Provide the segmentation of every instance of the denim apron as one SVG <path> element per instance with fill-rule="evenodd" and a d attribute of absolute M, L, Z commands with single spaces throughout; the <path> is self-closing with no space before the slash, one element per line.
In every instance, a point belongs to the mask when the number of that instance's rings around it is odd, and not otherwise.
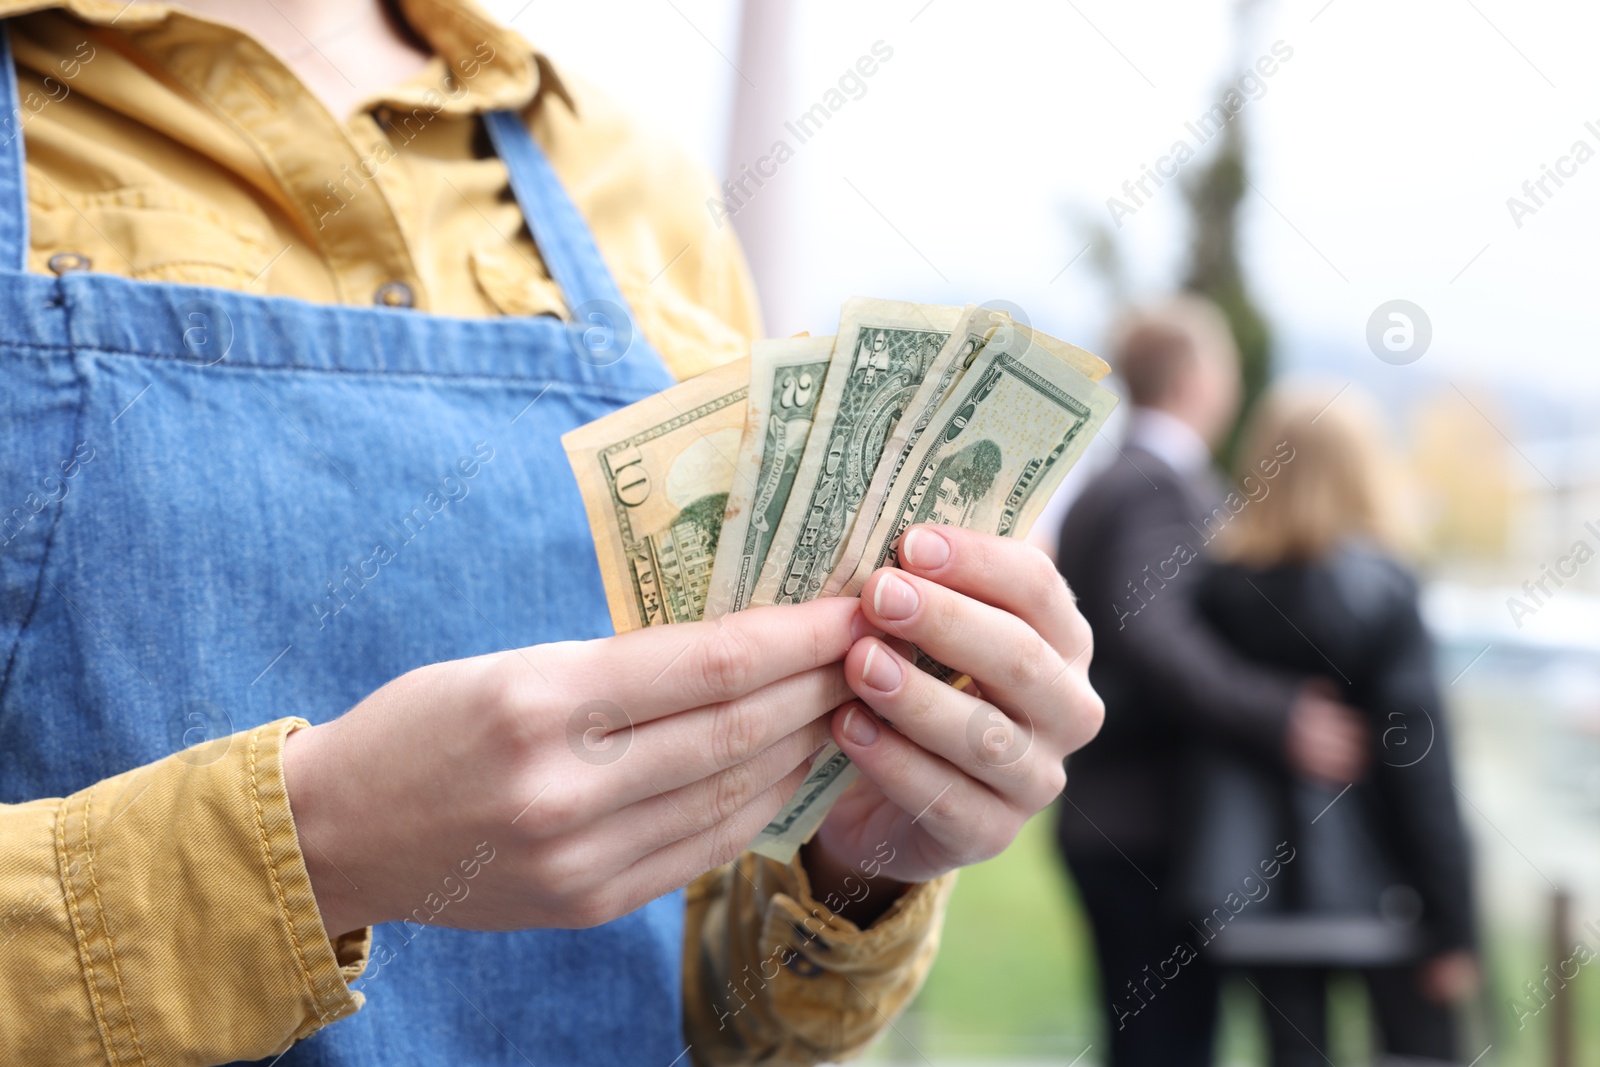
<path fill-rule="evenodd" d="M 630 328 L 625 303 L 574 205 L 516 114 L 495 113 L 484 120 L 541 255 L 581 330 L 550 317 L 465 320 L 398 309 L 327 306 L 193 286 L 147 283 L 80 271 L 54 277 L 25 273 L 28 222 L 21 135 L 0 148 L 0 802 L 64 795 L 197 742 L 294 714 L 322 723 L 393 678 L 423 664 L 556 640 L 602 637 L 612 630 L 584 513 L 559 435 L 671 384 L 650 344 Z M 298 1044 L 276 1062 L 297 1065 L 671 1064 L 681 1053 L 682 891 L 595 930 L 481 934 L 397 923 L 377 928 L 364 1010 Z M 0 115 L 18 116 L 15 72 L 0 23 Z"/>

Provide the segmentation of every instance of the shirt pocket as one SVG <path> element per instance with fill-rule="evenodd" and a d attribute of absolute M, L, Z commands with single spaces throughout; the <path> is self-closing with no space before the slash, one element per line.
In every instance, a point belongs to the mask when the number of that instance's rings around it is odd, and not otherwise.
<path fill-rule="evenodd" d="M 531 245 L 526 253 L 503 240 L 490 240 L 473 246 L 470 257 L 473 275 L 480 289 L 494 310 L 502 315 L 517 316 L 553 315 L 565 319 L 567 312 L 559 287 L 530 259 Z"/>
<path fill-rule="evenodd" d="M 692 299 L 659 277 L 653 281 L 636 272 L 624 270 L 617 275 L 618 287 L 632 309 L 640 329 L 653 343 L 671 373 L 682 381 L 749 354 L 750 339 L 725 321 L 708 307 Z"/>
<path fill-rule="evenodd" d="M 167 187 L 132 186 L 97 192 L 62 192 L 47 183 L 29 182 L 31 234 L 29 269 L 37 273 L 59 273 L 67 269 L 86 269 L 147 281 L 203 285 L 246 291 L 254 289 L 274 256 L 264 230 L 247 222 L 228 217 L 181 190 Z"/>
<path fill-rule="evenodd" d="M 653 279 L 624 267 L 614 274 L 618 289 L 632 312 L 632 328 L 651 341 L 673 375 L 681 381 L 748 354 L 749 340 L 703 305 L 698 304 L 659 278 Z M 568 319 L 571 313 L 557 284 L 536 266 L 530 256 L 515 249 L 506 241 L 488 241 L 472 248 L 471 259 L 475 280 L 495 310 L 502 314 L 524 316 L 546 314 Z"/>

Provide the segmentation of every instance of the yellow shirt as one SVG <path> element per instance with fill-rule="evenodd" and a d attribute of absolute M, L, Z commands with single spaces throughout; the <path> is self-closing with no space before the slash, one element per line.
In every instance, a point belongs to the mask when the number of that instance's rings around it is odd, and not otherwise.
<path fill-rule="evenodd" d="M 681 378 L 743 354 L 759 329 L 755 300 L 735 237 L 705 210 L 715 188 L 705 174 L 466 0 L 400 0 L 406 21 L 435 54 L 425 71 L 340 118 L 331 115 L 289 69 L 253 39 L 177 8 L 121 0 L 0 0 L 17 59 L 30 205 L 32 271 L 83 269 L 344 304 L 398 303 L 453 316 L 566 314 L 475 120 L 483 110 L 520 108 L 589 226 L 641 328 Z M 69 797 L 0 807 L 0 1064 L 203 1064 L 268 1057 L 362 1006 L 349 985 L 369 962 L 370 930 L 331 939 L 321 925 L 281 777 L 282 738 L 305 723 L 291 717 L 215 742 L 202 760 L 183 753 L 93 785 Z M 750 856 L 701 878 L 689 890 L 684 969 L 686 1032 L 696 1064 L 809 1063 L 862 1049 L 914 995 L 930 966 L 952 877 L 912 889 L 868 930 L 859 930 L 811 898 L 803 869 Z"/>

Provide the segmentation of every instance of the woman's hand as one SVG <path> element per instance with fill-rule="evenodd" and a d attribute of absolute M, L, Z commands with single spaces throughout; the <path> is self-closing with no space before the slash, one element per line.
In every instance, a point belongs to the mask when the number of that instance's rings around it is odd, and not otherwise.
<path fill-rule="evenodd" d="M 1372 742 L 1365 718 L 1360 712 L 1338 701 L 1332 684 L 1321 678 L 1303 686 L 1292 705 L 1285 735 L 1285 747 L 1290 768 L 1302 776 L 1332 787 L 1339 787 L 1361 780 L 1371 761 Z"/>
<path fill-rule="evenodd" d="M 1065 785 L 1064 758 L 1098 733 L 1104 706 L 1086 680 L 1093 639 L 1066 586 L 1044 553 L 1024 543 L 951 527 L 922 525 L 907 531 L 898 550 L 902 570 L 882 569 L 871 577 L 861 593 L 863 616 L 889 639 L 867 636 L 855 643 L 845 661 L 845 676 L 858 699 L 838 710 L 832 718 L 833 738 L 860 769 L 863 779 L 841 797 L 806 851 L 817 898 L 855 900 L 852 879 L 867 895 L 873 878 L 915 883 L 994 856 L 1008 846 L 1027 819 L 1050 803 Z M 913 666 L 910 645 L 976 682 L 976 690 L 959 691 Z M 833 909 L 857 917 L 847 905 Z"/>
<path fill-rule="evenodd" d="M 616 918 L 736 857 L 793 793 L 828 734 L 827 713 L 851 697 L 840 662 L 854 642 L 870 632 L 854 599 L 831 599 L 798 606 L 753 609 L 713 622 L 666 626 L 595 641 L 551 644 L 419 668 L 384 687 L 337 720 L 291 733 L 284 755 L 284 772 L 299 836 L 326 929 L 332 934 L 405 917 L 476 929 L 591 926 Z"/>
<path fill-rule="evenodd" d="M 1476 956 L 1468 949 L 1456 949 L 1431 958 L 1419 966 L 1417 975 L 1418 985 L 1425 997 L 1436 1004 L 1449 1005 L 1462 1001 L 1475 994 L 1481 985 L 1482 975 Z"/>

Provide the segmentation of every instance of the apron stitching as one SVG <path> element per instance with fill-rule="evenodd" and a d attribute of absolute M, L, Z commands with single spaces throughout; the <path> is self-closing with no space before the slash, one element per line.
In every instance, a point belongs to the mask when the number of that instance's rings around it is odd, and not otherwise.
<path fill-rule="evenodd" d="M 546 384 L 552 387 L 564 387 L 573 392 L 596 395 L 602 398 L 628 401 L 649 394 L 650 388 L 639 386 L 629 388 L 589 382 L 552 373 L 524 376 L 474 372 L 453 373 L 418 370 L 321 366 L 293 363 L 262 363 L 225 360 L 202 369 L 219 369 L 308 372 L 384 378 L 411 378 L 459 381 L 507 382 L 531 385 Z M 131 349 L 79 344 L 57 344 L 0 340 L 0 350 L 70 354 L 87 352 L 116 357 L 194 364 L 189 358 L 174 354 L 143 352 Z"/>
<path fill-rule="evenodd" d="M 66 498 L 62 498 L 57 507 L 45 540 L 35 580 L 34 593 L 8 653 L 4 671 L 0 673 L 0 708 L 3 708 L 17 657 L 25 635 L 33 621 L 42 597 L 42 589 L 49 564 L 53 555 L 54 542 L 66 507 Z M 70 441 L 80 441 L 88 391 L 87 383 L 74 360 L 73 369 L 78 394 L 73 419 L 73 429 Z"/>

